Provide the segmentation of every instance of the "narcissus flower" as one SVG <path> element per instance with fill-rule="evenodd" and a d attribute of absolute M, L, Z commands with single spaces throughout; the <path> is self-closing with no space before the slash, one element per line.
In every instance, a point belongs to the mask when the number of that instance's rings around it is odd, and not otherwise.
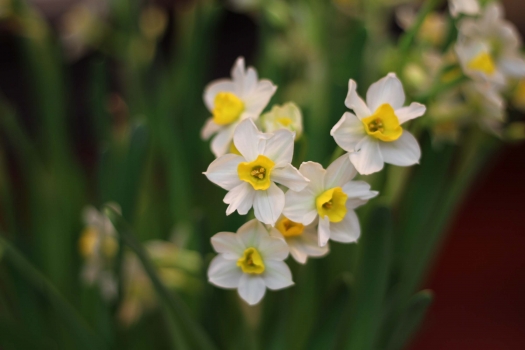
<path fill-rule="evenodd" d="M 236 126 L 243 120 L 249 118 L 255 119 L 258 118 L 274 93 L 277 87 L 269 80 L 259 80 L 255 69 L 251 67 L 245 68 L 244 59 L 241 57 L 237 59 L 231 73 L 232 79 L 223 79 L 217 80 L 211 83 L 205 88 L 204 97 L 204 101 L 207 107 L 213 116 L 207 120 L 201 132 L 202 139 L 209 139 L 212 135 L 216 134 L 211 143 L 211 147 L 212 151 L 216 157 L 223 155 L 228 151 Z"/>
<path fill-rule="evenodd" d="M 241 155 L 231 154 L 223 155 L 212 162 L 205 173 L 210 181 L 229 191 L 224 198 L 224 202 L 229 205 L 226 211 L 227 216 L 237 210 L 239 214 L 244 215 L 253 207 L 256 218 L 262 222 L 273 226 L 281 214 L 284 207 L 284 192 L 274 183 L 278 183 L 296 191 L 300 191 L 306 187 L 308 180 L 291 164 L 294 146 L 294 134 L 287 130 L 279 130 L 272 134 L 259 132 L 252 119 L 247 119 L 239 124 L 236 129 L 233 140 L 236 148 Z"/>
<path fill-rule="evenodd" d="M 525 61 L 520 53 L 521 42 L 520 37 L 514 25 L 504 19 L 504 12 L 502 6 L 496 3 L 490 3 L 486 8 L 483 14 L 479 19 L 469 18 L 463 19 L 458 26 L 459 34 L 456 52 L 465 74 L 473 78 L 496 84 L 500 86 L 505 86 L 508 77 L 525 77 Z"/>
<path fill-rule="evenodd" d="M 214 249 L 220 254 L 212 260 L 208 270 L 208 278 L 211 283 L 219 287 L 231 289 L 236 288 L 241 298 L 251 305 L 257 304 L 263 297 L 267 288 L 274 290 L 285 288 L 293 284 L 291 272 L 289 268 L 284 262 L 289 253 L 288 247 L 282 239 L 270 236 L 264 225 L 254 219 L 241 226 L 236 234 L 228 232 L 219 232 L 210 239 Z"/>
<path fill-rule="evenodd" d="M 401 166 L 408 166 L 418 163 L 421 155 L 419 144 L 412 134 L 402 128 L 401 124 L 412 119 L 422 116 L 427 109 L 424 105 L 415 102 L 404 108 L 405 94 L 401 82 L 394 73 L 390 73 L 369 87 L 366 97 L 367 104 L 356 93 L 357 83 L 353 80 L 349 80 L 349 90 L 345 103 L 347 107 L 354 110 L 355 115 L 347 111 L 336 125 L 332 128 L 331 133 L 338 145 L 349 153 L 350 160 L 360 174 L 367 175 L 381 170 L 385 163 Z"/>
<path fill-rule="evenodd" d="M 326 255 L 329 251 L 328 245 L 320 247 L 318 243 L 318 237 L 316 228 L 317 224 L 317 220 L 314 220 L 311 224 L 307 225 L 293 221 L 282 215 L 276 223 L 275 229 L 270 230 L 270 235 L 280 238 L 285 240 L 292 256 L 296 261 L 302 264 L 306 263 L 308 257 L 320 257 Z"/>
<path fill-rule="evenodd" d="M 472 15 L 470 16 L 479 14 L 480 10 L 480 6 L 479 5 L 478 0 L 449 0 L 449 9 L 452 16 L 456 18 L 459 14 Z"/>
<path fill-rule="evenodd" d="M 357 173 L 346 154 L 334 161 L 326 170 L 319 164 L 314 162 L 307 162 L 302 164 L 299 171 L 311 181 L 304 190 L 300 191 L 289 190 L 286 194 L 286 204 L 283 213 L 289 220 L 309 226 L 318 216 L 319 220 L 318 229 L 318 243 L 321 247 L 326 245 L 329 239 L 345 243 L 356 242 L 360 235 L 360 225 L 354 209 L 364 204 L 371 198 L 375 197 L 379 193 L 370 189 L 370 185 L 362 181 L 350 181 Z"/>
<path fill-rule="evenodd" d="M 297 139 L 301 136 L 303 128 L 302 117 L 300 109 L 294 103 L 290 102 L 281 106 L 277 105 L 273 106 L 270 112 L 263 114 L 260 119 L 263 131 L 271 133 L 281 129 L 287 129 L 295 133 L 295 139 Z"/>

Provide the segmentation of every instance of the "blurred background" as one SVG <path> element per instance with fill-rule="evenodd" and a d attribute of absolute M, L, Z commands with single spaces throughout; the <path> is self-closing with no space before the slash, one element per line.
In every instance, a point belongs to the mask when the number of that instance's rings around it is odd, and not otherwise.
<path fill-rule="evenodd" d="M 171 118 L 164 111 L 173 109 L 168 101 L 173 97 L 176 104 L 191 100 L 192 106 L 175 107 L 181 132 L 164 135 L 159 121 L 154 150 L 148 154 L 150 172 L 147 178 L 153 185 L 146 185 L 143 195 L 146 201 L 157 201 L 158 205 L 139 208 L 146 219 L 135 223 L 140 239 L 167 238 L 176 231 L 178 244 L 185 245 L 189 239 L 183 232 L 210 231 L 215 227 L 233 230 L 243 221 L 237 217 L 221 218 L 225 209 L 220 200 L 222 192 L 199 177 L 212 158 L 205 144 L 198 139 L 198 131 L 209 114 L 198 99 L 206 82 L 228 76 L 233 62 L 239 56 L 244 56 L 248 63 L 261 69 L 261 75 L 284 80 L 290 77 L 280 77 L 260 60 L 261 53 L 278 55 L 282 52 L 261 52 L 260 24 L 248 13 L 236 11 L 230 7 L 214 19 L 217 31 L 198 33 L 206 41 L 186 43 L 189 37 L 180 27 L 188 27 L 197 18 L 191 0 L 153 0 L 141 2 L 157 10 L 142 15 L 140 28 L 117 17 L 119 35 L 140 32 L 142 37 L 113 52 L 107 52 L 107 43 L 97 42 L 97 50 L 77 38 L 86 34 L 81 27 L 93 20 L 88 13 L 70 11 L 82 2 L 102 19 L 111 11 L 104 0 L 31 0 L 30 4 L 36 7 L 64 46 L 65 63 L 60 74 L 66 77 L 64 111 L 45 101 L 62 92 L 51 90 L 38 95 L 38 104 L 31 83 L 44 84 L 27 66 L 47 67 L 31 61 L 49 60 L 45 52 L 20 50 L 20 25 L 10 20 L 0 21 L 0 87 L 3 97 L 17 112 L 15 117 L 48 161 L 59 167 L 64 164 L 75 164 L 73 173 L 61 178 L 33 180 L 46 201 L 57 203 L 57 210 L 70 218 L 78 232 L 82 230 L 80 202 L 100 205 L 119 196 L 124 218 L 136 208 L 126 207 L 126 186 L 138 182 L 133 177 L 133 168 L 122 167 L 118 175 L 112 175 L 114 168 L 101 169 L 98 164 L 129 150 L 119 146 L 128 137 L 143 138 L 129 116 L 146 114 L 153 110 L 162 118 Z M 504 145 L 476 181 L 456 216 L 424 287 L 434 290 L 436 297 L 419 334 L 409 347 L 414 350 L 451 349 L 522 349 L 525 342 L 525 223 L 523 219 L 525 191 L 525 144 Z M 22 225 L 18 230 L 21 234 L 10 238 L 22 244 L 32 241 L 35 226 L 46 227 L 46 232 L 62 224 L 46 220 L 46 216 L 57 215 L 54 211 L 40 213 L 39 222 L 29 221 L 31 215 L 28 203 L 34 201 L 24 179 L 28 168 L 17 160 L 25 146 L 6 142 L 5 130 L 0 130 L 3 172 L 11 180 L 12 204 Z M 55 266 L 61 261 L 46 264 L 46 257 L 36 256 L 29 247 L 26 252 L 50 274 L 67 296 L 78 291 L 65 283 L 75 268 L 64 272 Z M 183 211 L 177 195 L 187 183 L 204 185 L 199 193 L 185 195 L 194 203 L 215 197 L 206 208 Z M 170 74 L 184 81 L 171 91 L 185 91 L 185 96 L 169 96 L 169 89 L 141 92 L 137 79 L 144 86 L 164 83 L 162 74 Z M 521 0 L 503 0 L 509 18 L 525 34 L 525 2 Z M 331 139 L 318 150 L 308 151 L 314 160 L 323 161 L 335 144 Z M 75 250 L 76 238 L 65 243 L 74 266 L 80 265 Z M 189 244 L 195 249 L 209 252 L 208 236 Z M 203 64 L 202 69 L 194 69 L 201 75 L 186 77 L 180 67 Z M 22 27 L 37 37 L 45 31 L 36 22 Z M 393 6 L 389 15 L 392 37 L 403 31 L 396 25 Z M 182 57 L 173 71 L 162 70 L 173 57 Z M 54 245 L 52 234 L 45 234 L 37 246 Z M 87 197 L 80 193 L 76 182 L 62 183 L 66 179 L 86 179 L 81 186 Z M 9 0 L 0 0 L 0 18 L 5 17 Z M 177 207 L 176 225 L 163 219 Z M 186 152 L 182 156 L 165 150 L 175 145 Z M 192 217 L 198 226 L 186 228 L 185 217 Z M 153 105 L 140 100 L 143 94 L 153 95 Z M 65 137 L 71 148 L 64 153 L 59 147 Z M 341 102 L 331 119 L 337 120 L 344 108 Z M 110 152 L 101 158 L 101 148 L 116 148 L 115 155 Z M 38 116 L 42 107 L 47 108 L 44 126 Z M 131 80 L 125 71 L 138 71 L 140 76 Z M 168 164 L 165 158 L 182 159 L 182 163 Z M 63 197 L 83 199 L 70 201 L 77 207 L 70 207 Z M 178 165 L 190 169 L 185 175 L 177 171 Z M 173 189 L 165 175 L 177 178 Z M 203 57 L 187 48 L 196 45 Z M 88 40 L 97 40 L 97 32 L 90 32 Z M 292 88 L 283 95 L 299 95 Z M 3 227 L 8 227 L 7 218 L 0 218 Z M 45 74 L 55 75 L 51 64 Z M 333 124 L 331 120 L 321 127 L 322 131 Z M 93 27 L 105 30 L 102 21 Z M 125 68 L 115 62 L 121 59 L 126 62 Z M 93 79 L 104 83 L 94 87 Z M 98 180 L 105 177 L 111 179 L 106 183 Z M 143 62 L 154 63 L 142 69 Z M 46 85 L 37 88 L 45 92 Z M 50 256 L 58 251 L 50 249 Z M 341 91 L 346 93 L 343 81 Z M 49 149 L 39 148 L 49 144 Z"/>

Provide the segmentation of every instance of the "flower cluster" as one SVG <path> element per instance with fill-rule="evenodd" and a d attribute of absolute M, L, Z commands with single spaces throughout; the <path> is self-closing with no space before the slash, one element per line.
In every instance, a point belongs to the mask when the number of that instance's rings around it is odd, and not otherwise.
<path fill-rule="evenodd" d="M 267 288 L 273 290 L 285 288 L 293 284 L 291 271 L 284 261 L 290 253 L 297 262 L 304 264 L 308 257 L 319 257 L 328 254 L 328 240 L 345 243 L 357 242 L 361 233 L 359 221 L 354 210 L 379 194 L 365 181 L 352 181 L 358 173 L 365 175 L 380 171 L 386 163 L 402 166 L 418 164 L 421 153 L 418 142 L 401 124 L 423 115 L 426 107 L 416 102 L 404 107 L 405 94 L 400 80 L 392 73 L 371 85 L 366 96 L 366 104 L 357 94 L 355 81 L 350 80 L 348 95 L 344 103 L 355 113 L 346 112 L 330 132 L 336 142 L 346 152 L 325 168 L 317 162 L 303 162 L 298 169 L 292 165 L 294 142 L 303 129 L 301 112 L 293 102 L 273 107 L 271 111 L 260 116 L 276 89 L 269 80 L 258 80 L 254 68 L 245 69 L 244 60 L 239 57 L 232 70 L 232 80 L 221 80 L 210 83 L 205 89 L 204 100 L 212 116 L 201 131 L 204 139 L 216 134 L 211 143 L 212 152 L 217 156 L 204 173 L 210 181 L 228 191 L 224 199 L 227 215 L 237 212 L 244 216 L 253 208 L 254 219 L 249 221 L 235 233 L 221 232 L 212 237 L 211 242 L 218 255 L 213 259 L 208 270 L 209 282 L 221 288 L 236 288 L 241 298 L 251 305 L 258 303 L 263 297 Z"/>

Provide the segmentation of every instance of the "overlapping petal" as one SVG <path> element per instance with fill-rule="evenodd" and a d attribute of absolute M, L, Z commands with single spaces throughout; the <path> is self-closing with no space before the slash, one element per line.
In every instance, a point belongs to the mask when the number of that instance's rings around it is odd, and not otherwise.
<path fill-rule="evenodd" d="M 387 76 L 372 84 L 368 90 L 366 99 L 368 107 L 373 114 L 380 105 L 384 104 L 390 104 L 394 110 L 402 107 L 405 100 L 405 95 L 401 81 L 397 77 L 395 73 L 389 73 Z"/>
<path fill-rule="evenodd" d="M 357 93 L 356 88 L 357 90 L 357 85 L 354 80 L 350 79 L 348 86 L 348 92 L 347 96 L 345 100 L 345 105 L 350 109 L 354 110 L 358 118 L 361 119 L 370 116 L 372 113 L 369 108 L 366 104 Z"/>
<path fill-rule="evenodd" d="M 270 186 L 267 190 L 261 190 L 255 192 L 255 197 L 253 205 L 255 217 L 262 222 L 273 226 L 281 214 L 283 210 L 285 202 L 285 196 L 282 190 L 276 185 L 272 182 Z"/>
<path fill-rule="evenodd" d="M 418 163 L 421 156 L 421 151 L 418 142 L 412 134 L 406 131 L 405 130 L 398 140 L 391 142 L 379 144 L 380 151 L 385 162 L 391 164 L 399 166 L 410 166 Z"/>
<path fill-rule="evenodd" d="M 207 170 L 204 174 L 210 181 L 227 190 L 231 190 L 241 184 L 242 181 L 239 178 L 237 174 L 237 168 L 240 162 L 244 161 L 243 157 L 233 154 L 227 154 L 214 160 L 209 166 Z"/>
<path fill-rule="evenodd" d="M 350 160 L 360 174 L 367 175 L 380 171 L 384 165 L 384 160 L 379 148 L 380 142 L 370 137 L 366 137 L 357 144 L 356 148 L 356 152 L 349 153 Z"/>
<path fill-rule="evenodd" d="M 365 128 L 362 122 L 353 114 L 349 112 L 345 112 L 341 119 L 334 126 L 331 130 L 330 134 L 341 148 L 348 152 L 354 152 L 357 144 L 366 136 Z"/>
<path fill-rule="evenodd" d="M 282 168 L 274 169 L 272 172 L 271 177 L 273 181 L 285 186 L 294 191 L 300 191 L 305 188 L 309 184 L 309 180 L 305 177 L 294 167 L 290 164 L 288 164 Z"/>

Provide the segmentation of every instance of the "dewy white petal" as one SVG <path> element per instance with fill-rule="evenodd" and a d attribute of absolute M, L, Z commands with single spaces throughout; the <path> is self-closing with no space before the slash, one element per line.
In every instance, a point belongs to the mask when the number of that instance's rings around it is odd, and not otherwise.
<path fill-rule="evenodd" d="M 264 296 L 266 289 L 266 285 L 262 277 L 258 275 L 242 274 L 239 283 L 238 289 L 238 293 L 242 299 L 243 299 L 250 305 L 254 305 L 258 303 Z"/>
<path fill-rule="evenodd" d="M 358 118 L 361 119 L 370 116 L 372 113 L 369 108 L 362 99 L 358 95 L 356 91 L 357 85 L 354 80 L 350 79 L 348 86 L 348 92 L 347 96 L 345 100 L 345 105 L 350 109 L 354 110 Z"/>
<path fill-rule="evenodd" d="M 335 187 L 342 187 L 346 183 L 356 176 L 357 171 L 350 161 L 348 154 L 344 154 L 337 159 L 329 165 L 326 171 L 324 182 L 324 188 L 329 189 Z"/>
<path fill-rule="evenodd" d="M 477 0 L 449 0 L 449 6 L 450 12 L 453 17 L 457 17 L 460 14 L 472 15 L 476 15 L 480 12 L 480 8 Z"/>
<path fill-rule="evenodd" d="M 213 118 L 208 118 L 205 123 L 205 124 L 201 130 L 201 137 L 203 140 L 207 140 L 214 134 L 218 132 L 221 128 L 221 126 L 217 124 L 213 121 Z"/>
<path fill-rule="evenodd" d="M 272 260 L 281 261 L 287 258 L 289 253 L 288 247 L 285 241 L 277 236 L 274 232 L 273 232 L 261 237 L 258 249 L 261 255 L 265 264 L 267 260 Z M 274 228 L 271 228 L 271 231 L 278 231 Z"/>
<path fill-rule="evenodd" d="M 242 183 L 238 176 L 237 168 L 240 162 L 244 161 L 243 157 L 233 154 L 226 154 L 214 160 L 209 166 L 207 170 L 204 174 L 210 181 L 227 190 L 231 190 Z"/>
<path fill-rule="evenodd" d="M 267 287 L 272 290 L 277 290 L 285 288 L 294 284 L 292 279 L 292 275 L 290 270 L 288 266 L 282 261 L 265 261 L 265 271 L 262 275 L 266 286 Z"/>
<path fill-rule="evenodd" d="M 324 218 L 319 217 L 318 232 L 318 243 L 320 247 L 324 247 L 327 243 L 330 238 L 331 234 L 330 227 L 330 223 L 329 219 L 326 215 Z"/>
<path fill-rule="evenodd" d="M 357 144 L 366 136 L 366 132 L 363 123 L 353 114 L 349 112 L 345 112 L 341 119 L 340 119 L 336 125 L 331 129 L 330 134 L 341 148 L 348 152 L 354 152 Z"/>
<path fill-rule="evenodd" d="M 360 174 L 364 175 L 368 175 L 379 171 L 383 168 L 384 164 L 383 158 L 379 148 L 379 141 L 367 136 L 357 145 L 357 151 L 349 154 L 350 160 Z"/>
<path fill-rule="evenodd" d="M 360 235 L 360 228 L 359 221 L 357 216 L 353 210 L 348 210 L 343 220 L 337 223 L 331 223 L 330 228 L 330 239 L 334 241 L 345 243 L 356 242 Z"/>
<path fill-rule="evenodd" d="M 229 92 L 236 93 L 235 84 L 231 80 L 227 79 L 221 79 L 214 81 L 207 85 L 205 89 L 203 98 L 207 108 L 211 112 L 214 107 L 214 102 L 216 95 L 220 92 Z"/>
<path fill-rule="evenodd" d="M 309 180 L 305 177 L 294 167 L 290 164 L 288 164 L 282 168 L 274 169 L 271 174 L 271 180 L 285 186 L 294 191 L 300 191 L 304 189 L 308 184 Z"/>
<path fill-rule="evenodd" d="M 406 130 L 404 130 L 400 138 L 392 142 L 384 142 L 379 144 L 379 146 L 384 162 L 399 166 L 408 166 L 419 163 L 419 161 L 421 154 L 420 146 L 414 136 Z"/>
<path fill-rule="evenodd" d="M 233 123 L 229 125 L 220 129 L 212 140 L 211 145 L 211 149 L 213 153 L 216 157 L 219 157 L 227 153 L 228 153 L 229 148 L 233 138 L 234 133 L 237 123 Z"/>
<path fill-rule="evenodd" d="M 270 186 L 267 190 L 262 190 L 256 191 L 254 203 L 253 205 L 255 217 L 260 221 L 266 224 L 274 226 L 277 220 L 281 214 L 283 210 L 285 202 L 285 196 L 282 190 L 276 185 L 272 182 Z"/>
<path fill-rule="evenodd" d="M 211 262 L 208 271 L 208 276 L 209 282 L 219 287 L 226 288 L 236 288 L 239 286 L 240 280 L 243 275 L 242 271 L 236 264 L 236 260 L 230 260 L 221 255 L 217 255 Z"/>
<path fill-rule="evenodd" d="M 240 215 L 246 215 L 250 209 L 253 205 L 256 192 L 250 184 L 246 182 L 243 182 L 228 192 L 224 198 L 223 202 L 229 205 L 226 211 L 226 214 L 229 215 L 237 210 Z"/>
<path fill-rule="evenodd" d="M 401 108 L 403 106 L 405 99 L 405 95 L 401 81 L 397 77 L 395 73 L 389 73 L 387 76 L 372 84 L 368 90 L 366 99 L 368 106 L 373 115 L 377 108 L 384 104 L 390 104 L 394 110 Z"/>
<path fill-rule="evenodd" d="M 256 87 L 248 94 L 244 96 L 245 109 L 248 114 L 253 118 L 257 118 L 262 112 L 268 103 L 275 92 L 277 88 L 271 81 L 263 79 L 257 83 Z"/>
<path fill-rule="evenodd" d="M 254 247 L 258 247 L 260 243 L 261 238 L 268 234 L 266 229 L 257 219 L 252 219 L 240 227 L 237 231 L 237 235 L 239 239 L 244 246 L 244 248 Z"/>
<path fill-rule="evenodd" d="M 263 135 L 260 133 L 252 119 L 246 119 L 240 122 L 235 131 L 233 138 L 235 146 L 239 152 L 243 155 L 247 162 L 251 162 L 257 158 L 259 154 L 259 143 Z"/>
<path fill-rule="evenodd" d="M 346 203 L 346 207 L 350 209 L 354 209 L 366 203 L 368 200 L 377 196 L 379 192 L 370 190 L 370 185 L 363 181 L 350 181 L 342 187 L 344 193 L 347 194 L 348 198 Z"/>
<path fill-rule="evenodd" d="M 213 247 L 216 252 L 222 254 L 224 258 L 229 259 L 237 259 L 242 256 L 245 248 L 242 243 L 238 239 L 236 234 L 228 232 L 220 232 L 211 237 L 211 243 Z"/>
<path fill-rule="evenodd" d="M 285 194 L 285 198 L 286 204 L 282 214 L 291 220 L 297 222 L 307 225 L 314 221 L 317 215 L 317 211 L 315 201 L 316 195 L 308 188 L 300 192 L 295 192 L 290 190 Z"/>
<path fill-rule="evenodd" d="M 314 197 L 324 191 L 324 179 L 326 174 L 326 170 L 322 166 L 321 164 L 314 162 L 308 161 L 310 162 L 303 162 L 299 169 L 302 175 L 309 179 L 310 181 L 307 187 L 313 193 Z"/>
<path fill-rule="evenodd" d="M 282 167 L 292 162 L 294 146 L 294 141 L 295 135 L 288 130 L 282 129 L 276 131 L 273 136 L 267 139 L 265 148 L 262 154 L 270 159 L 275 163 L 275 167 Z"/>
<path fill-rule="evenodd" d="M 395 110 L 395 115 L 396 115 L 398 119 L 400 124 L 402 124 L 409 120 L 411 120 L 421 116 L 426 112 L 426 106 L 416 102 L 413 102 L 408 106 Z"/>

